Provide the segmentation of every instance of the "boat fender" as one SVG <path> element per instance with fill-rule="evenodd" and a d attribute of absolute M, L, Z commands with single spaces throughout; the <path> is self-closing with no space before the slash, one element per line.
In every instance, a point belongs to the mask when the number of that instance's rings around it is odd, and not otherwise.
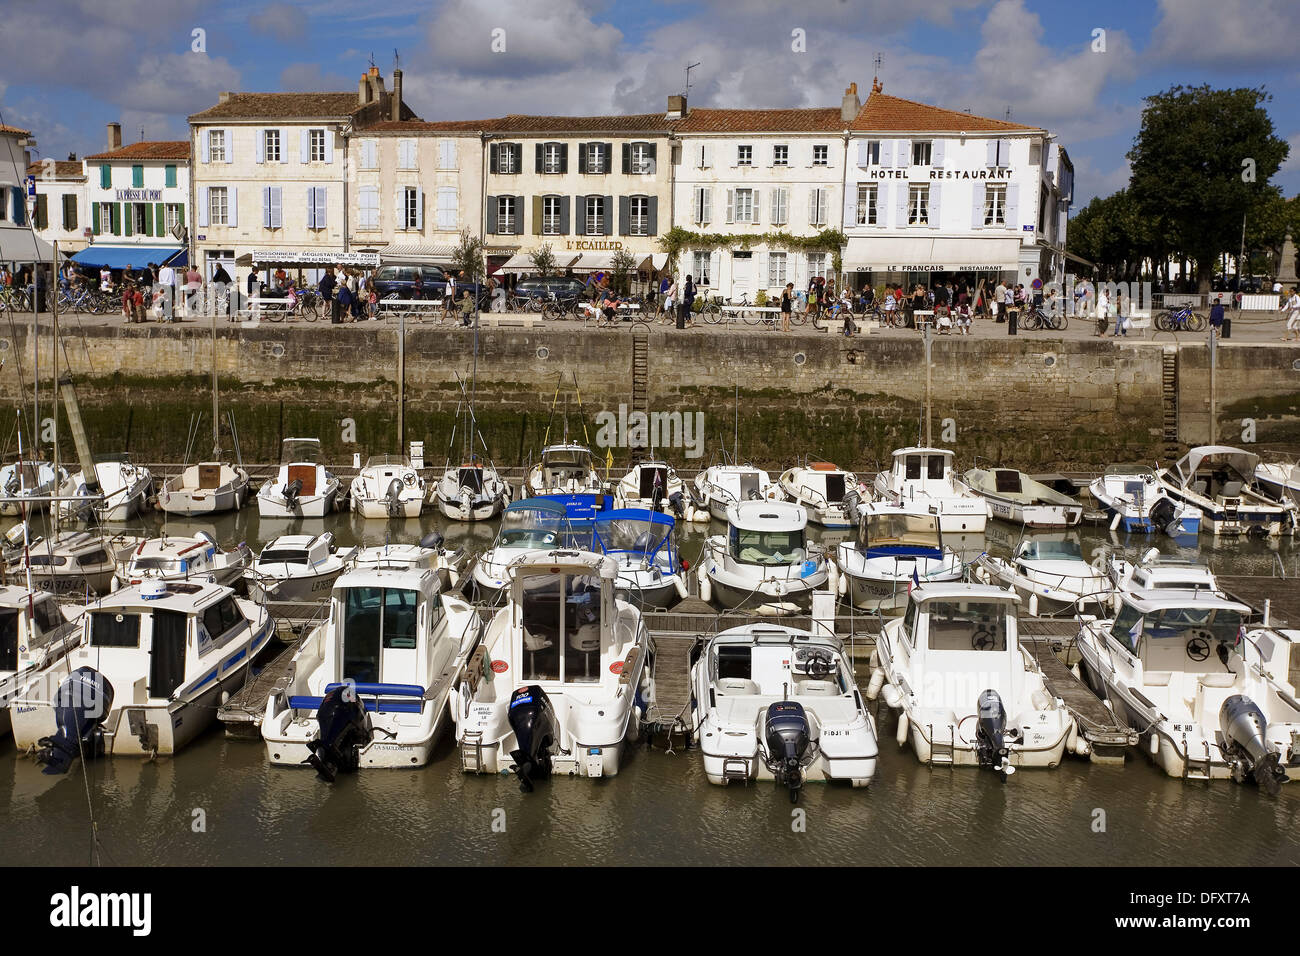
<path fill-rule="evenodd" d="M 1028 606 L 1029 616 L 1034 617 L 1038 617 L 1038 596 L 1035 594 L 1031 594 L 1029 599 Z"/>
<path fill-rule="evenodd" d="M 1066 743 L 1066 748 L 1073 752 L 1078 752 L 1078 745 L 1079 737 L 1077 721 L 1072 720 L 1067 734 Z"/>
<path fill-rule="evenodd" d="M 115 575 L 110 582 L 110 593 L 115 593 L 120 587 L 120 581 Z"/>
<path fill-rule="evenodd" d="M 885 674 L 882 668 L 876 667 L 873 671 L 867 690 L 866 696 L 871 702 L 876 700 L 884 683 Z"/>
<path fill-rule="evenodd" d="M 879 667 L 879 659 L 878 648 L 873 648 L 869 658 L 869 664 L 874 669 Z"/>
<path fill-rule="evenodd" d="M 220 704 L 224 706 L 228 701 L 230 697 L 229 692 L 223 690 L 220 696 Z"/>
<path fill-rule="evenodd" d="M 899 713 L 896 740 L 900 748 L 906 744 L 909 727 L 909 721 L 906 714 Z"/>
<path fill-rule="evenodd" d="M 881 690 L 881 694 L 886 704 L 892 709 L 900 709 L 902 705 L 903 699 L 901 691 L 894 685 L 890 683 L 885 683 Z"/>
<path fill-rule="evenodd" d="M 699 593 L 701 600 L 707 603 L 711 603 L 712 591 L 711 581 L 708 577 L 702 564 L 697 570 L 698 586 Z"/>
<path fill-rule="evenodd" d="M 1122 518 L 1122 513 L 1117 510 L 1110 524 L 1110 530 L 1115 532 Z"/>
<path fill-rule="evenodd" d="M 1159 734 L 1153 729 L 1149 734 L 1148 745 L 1148 749 L 1152 756 L 1154 757 L 1158 756 L 1159 750 Z"/>
<path fill-rule="evenodd" d="M 1081 682 L 1083 682 L 1083 680 L 1079 664 L 1077 661 L 1071 668 L 1070 670 L 1074 677 Z"/>
<path fill-rule="evenodd" d="M 1080 735 L 1076 743 L 1074 751 L 1079 757 L 1088 757 L 1091 753 L 1091 747 L 1088 741 Z"/>
<path fill-rule="evenodd" d="M 828 579 L 827 581 L 829 593 L 840 595 L 843 591 L 841 585 L 841 580 L 838 567 L 832 561 L 828 568 Z"/>
<path fill-rule="evenodd" d="M 846 595 L 848 591 L 848 575 L 841 573 L 838 576 L 838 583 L 837 592 L 841 597 Z"/>
<path fill-rule="evenodd" d="M 674 582 L 676 590 L 680 598 L 684 599 L 688 597 L 688 590 L 685 579 L 682 575 L 677 575 Z"/>

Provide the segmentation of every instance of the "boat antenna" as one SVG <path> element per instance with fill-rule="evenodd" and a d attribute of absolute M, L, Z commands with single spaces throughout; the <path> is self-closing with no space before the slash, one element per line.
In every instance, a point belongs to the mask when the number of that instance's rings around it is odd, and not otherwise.
<path fill-rule="evenodd" d="M 734 414 L 733 437 L 733 464 L 738 462 L 738 415 L 739 411 L 738 388 L 738 376 L 734 382 L 735 391 Z"/>

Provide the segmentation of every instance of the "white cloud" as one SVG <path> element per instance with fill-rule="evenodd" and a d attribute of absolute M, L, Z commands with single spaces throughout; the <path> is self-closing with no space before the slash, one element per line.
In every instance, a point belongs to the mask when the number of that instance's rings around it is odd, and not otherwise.
<path fill-rule="evenodd" d="M 581 68 L 581 64 L 614 66 L 623 35 L 613 24 L 599 22 L 594 18 L 598 4 L 589 0 L 547 0 L 546 4 L 527 0 L 499 0 L 488 10 L 474 0 L 448 0 L 429 24 L 427 34 L 433 56 L 443 69 L 456 70 L 467 76 L 504 78 L 545 75 Z"/>
<path fill-rule="evenodd" d="M 307 28 L 307 19 L 305 13 L 298 7 L 282 2 L 272 2 L 249 17 L 249 24 L 255 29 L 282 40 L 303 39 Z"/>
<path fill-rule="evenodd" d="M 1190 58 L 1198 66 L 1252 66 L 1295 61 L 1295 36 L 1290 28 L 1296 12 L 1294 0 L 1159 0 L 1160 18 L 1153 30 L 1150 52 L 1161 59 L 1184 62 Z"/>

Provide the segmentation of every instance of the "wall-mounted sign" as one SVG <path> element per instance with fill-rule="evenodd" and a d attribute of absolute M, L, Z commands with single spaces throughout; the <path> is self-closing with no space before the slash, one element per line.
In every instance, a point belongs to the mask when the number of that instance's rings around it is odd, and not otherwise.
<path fill-rule="evenodd" d="M 116 200 L 125 201 L 156 202 L 162 200 L 162 189 L 115 189 Z"/>
<path fill-rule="evenodd" d="M 595 241 L 571 240 L 565 242 L 565 250 L 570 251 L 621 251 L 624 247 L 622 241 Z"/>
<path fill-rule="evenodd" d="M 906 265 L 867 265 L 850 268 L 845 271 L 917 273 L 934 273 L 951 272 L 955 273 L 978 272 L 994 272 L 1015 271 L 1015 264 L 961 264 L 954 266 L 943 264 L 908 264 Z"/>
<path fill-rule="evenodd" d="M 324 266 L 329 265 L 373 268 L 379 266 L 380 258 L 379 253 L 367 252 L 337 252 L 313 250 L 290 250 L 256 250 L 251 253 L 251 262 L 261 265 L 273 265 L 279 263 L 285 263 L 303 266 Z"/>
<path fill-rule="evenodd" d="M 1011 179 L 1012 171 L 1010 167 L 994 167 L 975 170 L 929 169 L 927 175 L 918 176 L 922 180 L 945 180 L 962 179 L 988 181 L 1005 181 Z M 905 168 L 893 169 L 878 167 L 870 167 L 865 175 L 868 180 L 893 179 L 911 180 L 910 170 Z"/>
<path fill-rule="evenodd" d="M 1032 225 L 1025 225 L 1021 228 L 1026 232 L 1031 232 L 1035 231 L 1035 227 Z"/>

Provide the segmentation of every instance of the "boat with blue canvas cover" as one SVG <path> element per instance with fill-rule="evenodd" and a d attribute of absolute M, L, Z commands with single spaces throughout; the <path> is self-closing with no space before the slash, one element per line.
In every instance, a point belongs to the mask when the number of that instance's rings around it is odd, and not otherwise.
<path fill-rule="evenodd" d="M 1162 530 L 1174 537 L 1199 534 L 1202 513 L 1195 507 L 1173 499 L 1160 484 L 1153 469 L 1140 465 L 1114 465 L 1090 483 L 1089 491 L 1108 516 L 1111 530 L 1119 530 L 1129 533 L 1151 533 Z"/>
<path fill-rule="evenodd" d="M 508 568 L 523 556 L 536 551 L 545 551 L 566 546 L 570 532 L 569 518 L 564 504 L 547 498 L 532 497 L 509 503 L 503 512 L 500 528 L 492 547 L 478 557 L 471 574 L 476 600 L 492 602 L 509 586 Z"/>
<path fill-rule="evenodd" d="M 964 566 L 959 555 L 943 544 L 940 516 L 927 506 L 905 502 L 898 504 L 876 501 L 861 508 L 856 540 L 839 543 L 836 553 L 836 563 L 840 572 L 838 590 L 857 608 L 884 613 L 898 613 L 906 606 L 908 592 L 915 582 L 960 581 Z"/>
<path fill-rule="evenodd" d="M 642 507 L 608 511 L 595 518 L 592 524 L 590 550 L 613 558 L 618 566 L 616 585 L 617 596 L 645 608 L 669 608 L 688 595 L 684 573 L 673 539 L 674 517 Z"/>
<path fill-rule="evenodd" d="M 1252 534 L 1269 537 L 1295 533 L 1299 510 L 1294 502 L 1273 498 L 1253 487 L 1259 456 L 1251 452 L 1228 446 L 1199 446 L 1192 449 L 1175 464 L 1156 473 L 1156 480 L 1172 500 L 1198 509 L 1201 513 L 1200 532 L 1218 535 Z"/>

